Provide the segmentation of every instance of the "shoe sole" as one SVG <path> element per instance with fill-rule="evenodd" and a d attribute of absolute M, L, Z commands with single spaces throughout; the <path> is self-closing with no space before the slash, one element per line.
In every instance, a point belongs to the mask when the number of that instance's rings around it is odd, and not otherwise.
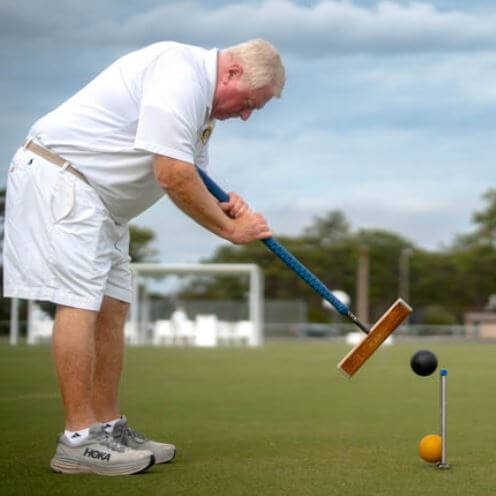
<path fill-rule="evenodd" d="M 152 454 L 149 459 L 145 459 L 138 463 L 137 462 L 126 465 L 121 465 L 114 467 L 95 466 L 84 464 L 76 460 L 56 456 L 51 460 L 50 465 L 53 471 L 66 474 L 83 474 L 92 473 L 100 475 L 113 476 L 138 474 L 147 471 L 155 462 L 155 458 Z"/>

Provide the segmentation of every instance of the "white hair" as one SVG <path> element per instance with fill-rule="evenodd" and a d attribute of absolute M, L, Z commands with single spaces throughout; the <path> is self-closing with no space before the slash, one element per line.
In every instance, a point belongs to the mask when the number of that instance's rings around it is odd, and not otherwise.
<path fill-rule="evenodd" d="M 255 39 L 226 48 L 224 52 L 229 53 L 234 60 L 240 63 L 243 67 L 243 77 L 248 83 L 253 90 L 267 86 L 271 86 L 275 97 L 280 97 L 283 88 L 285 83 L 285 70 L 280 56 L 277 50 L 268 42 L 262 39 Z"/>

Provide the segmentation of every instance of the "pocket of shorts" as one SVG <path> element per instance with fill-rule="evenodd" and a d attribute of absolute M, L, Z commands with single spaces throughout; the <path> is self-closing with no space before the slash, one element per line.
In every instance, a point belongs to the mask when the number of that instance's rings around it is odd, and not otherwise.
<path fill-rule="evenodd" d="M 25 152 L 23 148 L 19 148 L 15 153 L 11 160 L 9 168 L 9 171 L 13 171 L 17 169 L 23 162 L 22 158 L 25 156 Z"/>
<path fill-rule="evenodd" d="M 75 190 L 74 183 L 66 177 L 64 172 L 61 172 L 55 184 L 50 201 L 50 206 L 53 217 L 55 223 L 59 222 L 70 214 L 74 207 L 75 201 Z"/>

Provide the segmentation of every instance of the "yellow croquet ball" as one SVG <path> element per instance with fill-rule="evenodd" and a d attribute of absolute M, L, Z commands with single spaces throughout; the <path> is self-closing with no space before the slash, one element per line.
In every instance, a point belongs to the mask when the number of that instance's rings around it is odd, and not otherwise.
<path fill-rule="evenodd" d="M 419 454 L 421 458 L 428 462 L 432 463 L 439 462 L 442 456 L 442 439 L 440 435 L 430 434 L 432 435 L 427 435 L 422 438 L 419 444 Z"/>

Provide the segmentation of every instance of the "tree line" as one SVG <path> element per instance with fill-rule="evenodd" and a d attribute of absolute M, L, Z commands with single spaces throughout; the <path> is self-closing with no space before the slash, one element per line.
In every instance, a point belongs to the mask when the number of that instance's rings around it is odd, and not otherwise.
<path fill-rule="evenodd" d="M 410 323 L 450 324 L 462 323 L 465 312 L 486 310 L 490 295 L 496 294 L 496 190 L 492 189 L 483 194 L 484 208 L 473 213 L 474 231 L 456 236 L 451 245 L 435 250 L 426 250 L 396 233 L 380 229 L 364 229 L 352 230 L 344 213 L 334 209 L 316 218 L 297 236 L 277 236 L 278 240 L 286 247 L 331 289 L 341 289 L 352 297 L 351 308 L 356 303 L 357 283 L 357 268 L 360 256 L 366 253 L 369 261 L 369 282 L 368 286 L 370 321 L 375 321 L 398 296 L 401 291 L 401 260 L 408 262 L 408 301 L 414 309 Z M 329 312 L 323 308 L 321 298 L 259 242 L 241 246 L 223 245 L 216 249 L 212 256 L 201 261 L 208 263 L 257 263 L 263 270 L 265 280 L 264 297 L 270 299 L 304 299 L 308 306 L 308 320 L 315 322 L 329 321 Z M 178 298 L 207 298 L 244 299 L 247 291 L 246 282 L 233 278 L 206 278 L 196 279 L 186 287 Z M 132 226 L 130 252 L 133 262 L 153 260 L 158 253 L 152 247 L 155 236 L 153 230 Z M 0 321 L 9 320 L 10 301 L 2 297 L 0 305 Z M 3 238 L 3 212 L 5 191 L 0 191 L 0 255 Z M 2 282 L 3 270 L 0 264 L 0 283 Z"/>
<path fill-rule="evenodd" d="M 462 323 L 466 311 L 480 311 L 486 309 L 491 295 L 496 293 L 496 190 L 489 190 L 483 196 L 486 208 L 473 214 L 474 229 L 471 233 L 456 236 L 451 245 L 433 251 L 424 249 L 396 233 L 380 229 L 360 229 L 353 231 L 343 212 L 336 209 L 316 218 L 298 237 L 277 236 L 278 240 L 288 249 L 331 290 L 339 289 L 351 296 L 351 308 L 356 304 L 357 284 L 357 269 L 360 257 L 366 252 L 369 262 L 369 316 L 371 322 L 375 321 L 401 293 L 401 278 L 407 277 L 408 301 L 414 310 L 409 323 L 448 324 Z M 304 299 L 308 305 L 308 321 L 324 322 L 329 320 L 329 313 L 322 305 L 322 299 L 259 242 L 244 246 L 221 245 L 210 258 L 202 261 L 210 263 L 258 263 L 263 270 L 265 278 L 265 299 Z M 183 297 L 240 299 L 245 297 L 246 287 L 241 281 L 206 278 L 196 281 L 185 289 Z M 402 273 L 402 262 L 408 264 L 408 274 Z"/>

